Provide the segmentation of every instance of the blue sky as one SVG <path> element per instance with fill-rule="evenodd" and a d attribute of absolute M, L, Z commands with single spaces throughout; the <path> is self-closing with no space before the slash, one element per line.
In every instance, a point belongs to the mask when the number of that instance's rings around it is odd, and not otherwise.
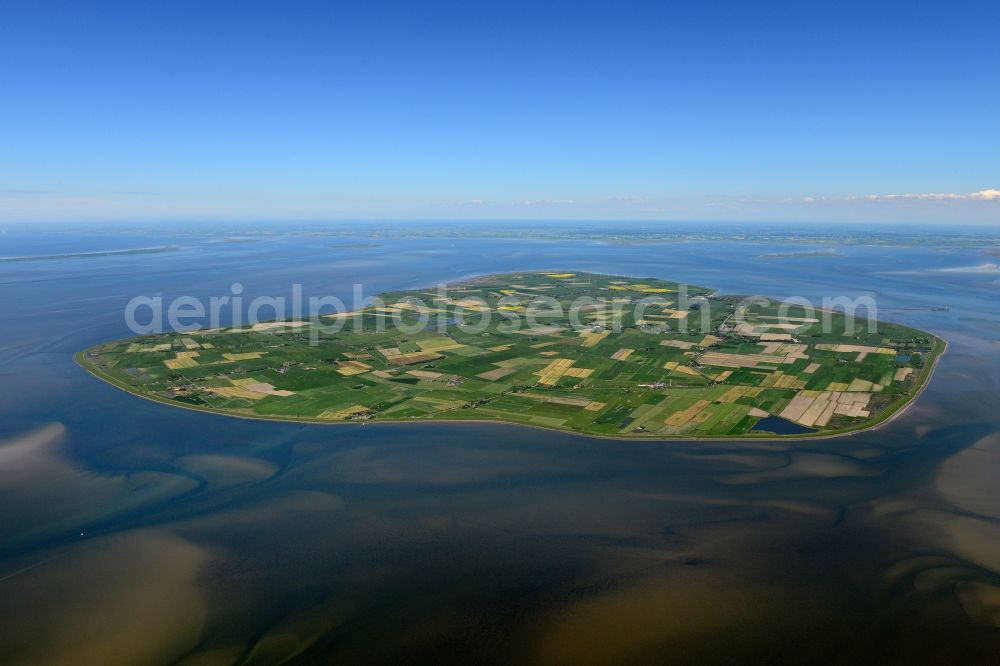
<path fill-rule="evenodd" d="M 185 2 L 57 3 L 11 1 L 0 10 L 0 220 L 173 219 L 628 219 L 1000 223 L 1000 4 L 993 2 L 649 2 L 489 3 Z"/>

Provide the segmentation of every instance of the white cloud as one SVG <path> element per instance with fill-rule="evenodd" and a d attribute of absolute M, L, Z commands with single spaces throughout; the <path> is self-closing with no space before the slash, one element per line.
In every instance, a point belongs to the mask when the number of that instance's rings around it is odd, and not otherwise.
<path fill-rule="evenodd" d="M 1000 189 L 985 189 L 979 191 L 967 193 L 914 193 L 873 195 L 868 195 L 862 198 L 867 201 L 893 201 L 904 200 L 927 201 L 977 201 L 1000 200 Z"/>
<path fill-rule="evenodd" d="M 576 203 L 571 199 L 537 199 L 533 200 L 525 200 L 521 202 L 521 206 L 537 206 L 570 205 Z"/>
<path fill-rule="evenodd" d="M 626 196 L 614 196 L 603 200 L 605 203 L 613 205 L 632 206 L 638 206 L 647 205 L 649 201 L 648 197 Z"/>
<path fill-rule="evenodd" d="M 1000 201 L 1000 189 L 984 189 L 979 191 L 964 193 L 944 193 L 940 192 L 922 193 L 906 193 L 872 194 L 862 196 L 828 197 L 805 196 L 787 201 L 809 204 L 824 203 L 863 202 L 929 201 L 946 202 L 981 201 Z"/>

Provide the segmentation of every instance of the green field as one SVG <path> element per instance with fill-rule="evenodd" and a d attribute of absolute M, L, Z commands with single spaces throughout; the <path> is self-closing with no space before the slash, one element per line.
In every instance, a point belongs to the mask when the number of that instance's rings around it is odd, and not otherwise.
<path fill-rule="evenodd" d="M 329 423 L 432 419 L 505 421 L 603 436 L 713 438 L 775 437 L 759 428 L 777 418 L 798 430 L 793 436 L 816 436 L 866 428 L 886 419 L 913 399 L 929 378 L 945 342 L 928 333 L 880 321 L 872 333 L 865 318 L 850 323 L 842 314 L 810 311 L 761 299 L 743 306 L 739 297 L 716 296 L 708 289 L 649 278 L 642 279 L 566 271 L 496 275 L 433 289 L 383 294 L 380 301 L 357 311 L 295 322 L 258 323 L 254 326 L 144 336 L 102 344 L 77 354 L 78 361 L 95 375 L 137 395 L 179 406 L 245 417 Z"/>

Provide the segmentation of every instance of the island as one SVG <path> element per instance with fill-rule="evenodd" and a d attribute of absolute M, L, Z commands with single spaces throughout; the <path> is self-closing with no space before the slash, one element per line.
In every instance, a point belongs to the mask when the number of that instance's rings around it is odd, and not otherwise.
<path fill-rule="evenodd" d="M 170 405 L 239 417 L 315 423 L 365 423 L 385 421 L 499 421 L 615 438 L 775 438 L 829 436 L 873 427 L 888 420 L 912 402 L 929 380 L 946 342 L 930 333 L 837 310 L 762 298 L 718 294 L 709 289 L 658 279 L 553 270 L 492 275 L 426 289 L 387 293 L 353 310 L 241 326 L 146 335 L 100 344 L 75 355 L 78 362 L 95 376 L 136 395 Z"/>

